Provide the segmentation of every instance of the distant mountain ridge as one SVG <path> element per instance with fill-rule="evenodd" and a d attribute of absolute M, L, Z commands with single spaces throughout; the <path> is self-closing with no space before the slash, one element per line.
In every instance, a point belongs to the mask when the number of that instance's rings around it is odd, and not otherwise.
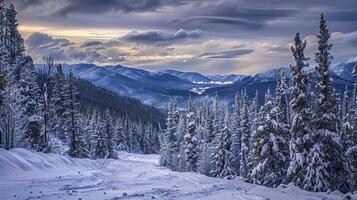
<path fill-rule="evenodd" d="M 274 91 L 276 84 L 276 70 L 269 70 L 252 76 L 231 74 L 232 75 L 216 75 L 208 76 L 195 72 L 184 72 L 176 70 L 170 70 L 150 71 L 142 69 L 126 67 L 121 65 L 107 66 L 99 66 L 92 64 L 75 64 L 63 66 L 66 74 L 71 70 L 76 77 L 89 81 L 95 85 L 112 91 L 122 95 L 136 97 L 144 103 L 160 108 L 166 108 L 167 102 L 170 96 L 175 97 L 180 107 L 184 107 L 189 96 L 191 96 L 196 101 L 200 102 L 211 101 L 216 94 L 226 103 L 233 103 L 235 93 L 246 88 L 249 96 L 253 96 L 257 90 L 261 97 L 269 88 Z M 352 68 L 357 62 L 348 62 L 339 64 L 331 68 L 330 72 L 334 87 L 338 91 L 342 91 L 346 86 L 351 88 L 353 84 Z M 289 80 L 290 78 L 290 72 L 289 68 L 282 68 Z M 308 71 L 312 72 L 312 83 L 314 82 L 316 75 L 311 67 Z"/>

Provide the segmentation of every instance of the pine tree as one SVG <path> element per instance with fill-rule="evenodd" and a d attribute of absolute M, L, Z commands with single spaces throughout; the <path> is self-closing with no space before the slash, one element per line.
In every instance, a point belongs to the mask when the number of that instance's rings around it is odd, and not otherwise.
<path fill-rule="evenodd" d="M 251 152 L 249 160 L 250 162 L 250 167 L 252 167 L 252 171 L 249 178 L 251 182 L 264 185 L 271 187 L 275 187 L 282 183 L 284 179 L 286 172 L 286 164 L 288 159 L 287 144 L 283 134 L 280 130 L 280 125 L 277 121 L 275 110 L 273 101 L 271 97 L 269 89 L 266 95 L 264 107 L 260 111 L 258 120 L 262 120 L 257 123 L 257 129 L 253 132 L 252 136 L 251 145 Z"/>
<path fill-rule="evenodd" d="M 88 150 L 88 147 L 85 141 L 83 132 L 82 127 L 80 127 L 78 108 L 79 106 L 79 94 L 76 87 L 74 83 L 74 79 L 75 79 L 72 72 L 70 72 L 67 83 L 65 88 L 66 90 L 66 100 L 67 100 L 66 104 L 68 107 L 67 117 L 68 119 L 66 125 L 66 131 L 70 134 L 69 153 L 68 151 L 69 156 L 79 158 L 89 158 L 90 154 Z"/>
<path fill-rule="evenodd" d="M 344 94 L 342 106 L 342 120 L 341 133 L 340 137 L 341 139 L 342 145 L 344 152 L 348 152 L 347 151 L 353 144 L 353 139 L 352 134 L 353 136 L 353 118 L 354 114 L 350 108 L 350 99 L 348 95 L 348 91 L 346 86 L 346 88 Z"/>
<path fill-rule="evenodd" d="M 208 142 L 210 143 L 214 141 L 216 136 L 219 134 L 220 130 L 220 108 L 218 96 L 216 94 L 213 108 L 213 118 L 212 127 L 212 131 L 208 138 Z"/>
<path fill-rule="evenodd" d="M 291 51 L 295 60 L 295 64 L 291 67 L 292 77 L 293 82 L 292 85 L 292 100 L 290 103 L 291 110 L 293 111 L 293 118 L 291 126 L 290 155 L 290 162 L 287 174 L 287 179 L 291 182 L 298 186 L 301 186 L 306 172 L 306 168 L 307 164 L 306 159 L 311 147 L 311 113 L 309 103 L 308 82 L 309 76 L 305 73 L 304 68 L 308 66 L 307 59 L 304 54 L 304 51 L 306 47 L 306 41 L 302 41 L 298 32 L 295 37 L 294 45 L 291 47 Z"/>
<path fill-rule="evenodd" d="M 184 137 L 187 131 L 187 128 L 186 121 L 185 117 L 181 115 L 180 118 L 178 125 L 177 133 L 178 137 L 178 142 L 180 145 L 178 157 L 178 165 L 177 170 L 180 171 L 186 171 L 186 159 L 185 148 L 186 146 Z"/>
<path fill-rule="evenodd" d="M 175 136 L 176 134 L 177 126 L 175 118 L 175 104 L 174 99 L 170 98 L 168 106 L 168 114 L 166 126 L 167 126 L 165 134 L 163 140 L 164 140 L 164 144 L 163 144 L 165 149 L 163 157 L 167 159 L 164 161 L 165 165 L 163 166 L 166 166 L 172 169 L 177 165 L 174 162 L 175 158 L 174 153 L 174 149 L 176 145 L 176 140 Z"/>
<path fill-rule="evenodd" d="M 105 131 L 104 133 L 105 120 L 100 117 L 99 116 L 98 122 L 95 129 L 95 142 L 94 146 L 93 155 L 94 159 L 107 159 L 109 155 L 108 146 L 108 144 L 106 138 L 107 137 Z"/>
<path fill-rule="evenodd" d="M 241 95 L 237 92 L 235 99 L 234 112 L 232 118 L 233 118 L 232 123 L 232 132 L 230 140 L 231 141 L 230 150 L 234 158 L 234 162 L 233 165 L 236 172 L 239 172 L 240 166 L 240 160 L 241 140 L 241 107 L 242 109 L 241 100 Z"/>
<path fill-rule="evenodd" d="M 324 157 L 324 154 L 321 152 L 319 143 L 316 143 L 311 150 L 308 156 L 307 164 L 307 172 L 306 177 L 302 185 L 303 185 L 303 189 L 315 192 L 324 191 L 328 190 L 329 186 L 328 181 L 329 183 L 328 176 L 329 176 L 327 170 L 327 164 L 324 159 L 320 159 Z"/>
<path fill-rule="evenodd" d="M 229 131 L 230 133 L 229 126 L 229 120 L 230 118 L 229 113 L 227 108 L 224 124 L 224 128 L 223 128 L 218 136 L 219 140 L 216 145 L 214 151 L 211 156 L 212 156 L 212 161 L 214 165 L 215 169 L 211 171 L 212 176 L 216 177 L 223 178 L 231 179 L 237 175 L 236 171 L 235 171 L 233 166 L 234 160 L 232 153 L 230 152 L 229 143 L 228 145 L 229 139 Z"/>
<path fill-rule="evenodd" d="M 54 82 L 53 92 L 51 100 L 50 111 L 51 119 L 50 123 L 51 125 L 50 130 L 51 134 L 53 134 L 64 143 L 67 143 L 68 139 L 65 131 L 64 130 L 66 118 L 65 111 L 66 113 L 65 91 L 65 79 L 62 67 L 60 64 L 56 66 L 56 72 Z"/>
<path fill-rule="evenodd" d="M 240 160 L 240 165 L 239 172 L 240 176 L 247 178 L 249 170 L 248 165 L 248 159 L 250 151 L 250 143 L 251 131 L 249 115 L 249 103 L 245 92 L 244 91 L 243 96 L 242 105 L 241 124 L 240 123 L 241 129 L 241 141 Z"/>
<path fill-rule="evenodd" d="M 117 158 L 115 142 L 114 130 L 113 129 L 113 123 L 111 115 L 109 110 L 107 109 L 105 113 L 104 121 L 104 125 L 103 129 L 106 139 L 106 145 L 108 149 L 108 158 L 116 159 Z"/>
<path fill-rule="evenodd" d="M 184 137 L 185 143 L 186 164 L 187 168 L 188 171 L 192 171 L 196 172 L 197 171 L 198 157 L 198 141 L 196 131 L 195 117 L 194 110 L 191 98 L 190 96 L 188 103 L 188 106 L 186 119 L 187 121 L 187 131 Z"/>
<path fill-rule="evenodd" d="M 18 93 L 18 97 L 16 103 L 18 107 L 17 111 L 15 132 L 21 137 L 21 143 L 16 147 L 23 147 L 31 149 L 37 151 L 45 151 L 48 147 L 44 136 L 41 132 L 42 119 L 40 115 L 39 116 L 41 106 L 39 102 L 40 102 L 40 90 L 38 85 L 36 81 L 37 77 L 37 73 L 35 68 L 30 57 L 26 57 L 22 58 L 18 57 L 17 65 L 21 65 L 21 68 L 23 68 L 23 72 L 20 79 Z"/>
<path fill-rule="evenodd" d="M 328 180 L 327 184 L 329 189 L 334 190 L 339 190 L 343 192 L 347 192 L 350 191 L 349 173 L 350 173 L 342 147 L 338 133 L 337 135 L 339 124 L 338 118 L 336 115 L 338 112 L 337 101 L 331 83 L 329 72 L 329 67 L 331 63 L 332 56 L 330 52 L 332 45 L 328 42 L 330 35 L 326 25 L 326 20 L 323 14 L 321 14 L 320 23 L 320 32 L 318 36 L 318 52 L 314 55 L 316 56 L 315 60 L 318 65 L 316 69 L 318 76 L 316 88 L 318 97 L 317 104 L 317 111 L 314 117 L 314 123 L 316 130 L 315 134 L 313 134 L 313 141 L 318 144 L 322 155 L 319 159 L 321 159 L 323 163 L 326 163 L 326 174 L 322 173 L 315 175 L 319 177 L 325 176 L 323 179 Z M 310 177 L 306 177 L 304 181 L 304 187 L 311 184 L 315 180 L 311 180 Z M 327 191 L 326 187 L 314 188 L 319 191 Z M 317 156 L 314 154 L 309 154 L 309 156 Z M 313 159 L 309 157 L 309 161 Z M 314 174 L 319 173 L 315 171 Z"/>
<path fill-rule="evenodd" d="M 279 70 L 278 71 L 277 79 L 276 98 L 276 103 L 277 107 L 279 110 L 277 114 L 277 120 L 279 123 L 288 125 L 289 123 L 289 121 L 288 116 L 289 118 L 288 111 L 288 88 L 286 78 L 282 69 L 281 69 Z"/>
<path fill-rule="evenodd" d="M 117 139 L 116 149 L 120 151 L 128 151 L 128 149 L 126 145 L 124 132 L 123 127 L 123 122 L 121 120 L 117 120 L 115 128 L 115 132 Z"/>

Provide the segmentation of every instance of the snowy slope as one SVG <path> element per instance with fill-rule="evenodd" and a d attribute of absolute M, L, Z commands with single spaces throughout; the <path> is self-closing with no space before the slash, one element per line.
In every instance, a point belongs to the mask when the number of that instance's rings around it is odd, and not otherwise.
<path fill-rule="evenodd" d="M 257 200 L 305 200 L 334 200 L 341 199 L 341 193 L 326 194 L 322 193 L 310 193 L 293 187 L 273 189 L 245 183 L 240 180 L 231 181 L 212 178 L 194 173 L 185 173 L 173 172 L 166 168 L 158 167 L 158 155 L 141 155 L 119 152 L 119 160 L 79 160 L 52 154 L 33 153 L 23 149 L 15 149 L 8 151 L 0 149 L 0 199 L 41 199 L 50 200 L 54 199 L 83 200 L 91 199 L 95 200 L 108 199 L 158 199 L 162 200 L 175 199 L 189 200 L 198 199 L 227 200 L 231 199 L 240 200 L 246 199 Z"/>

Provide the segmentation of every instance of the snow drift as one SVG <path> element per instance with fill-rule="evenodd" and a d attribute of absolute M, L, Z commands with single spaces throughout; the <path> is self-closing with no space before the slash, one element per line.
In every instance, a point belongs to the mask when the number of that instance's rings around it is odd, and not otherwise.
<path fill-rule="evenodd" d="M 274 189 L 246 183 L 238 179 L 231 181 L 207 177 L 196 173 L 185 173 L 173 172 L 166 168 L 158 166 L 159 155 L 141 155 L 123 152 L 118 152 L 118 160 L 100 160 L 76 159 L 54 154 L 35 153 L 22 149 L 14 149 L 7 151 L 0 148 L 0 199 L 43 199 L 47 200 L 58 199 L 91 199 L 95 200 L 102 199 L 158 199 L 162 200 L 171 199 L 180 199 L 184 200 L 197 199 L 232 199 L 239 200 L 243 199 L 262 200 L 270 199 L 275 200 L 302 200 L 306 199 L 313 200 L 327 199 L 332 200 L 342 199 L 342 194 L 338 192 L 329 194 L 323 193 L 310 193 L 291 186 Z M 353 195 L 351 199 L 357 199 L 357 195 Z"/>

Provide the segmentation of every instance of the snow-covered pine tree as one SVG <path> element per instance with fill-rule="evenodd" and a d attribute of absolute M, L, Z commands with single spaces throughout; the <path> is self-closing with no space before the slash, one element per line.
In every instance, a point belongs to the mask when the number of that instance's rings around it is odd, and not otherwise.
<path fill-rule="evenodd" d="M 117 138 L 116 149 L 120 151 L 128 151 L 125 140 L 127 140 L 124 138 L 126 138 L 124 134 L 123 123 L 123 121 L 121 120 L 117 120 L 114 131 L 115 131 L 116 136 Z"/>
<path fill-rule="evenodd" d="M 187 126 L 185 117 L 182 115 L 181 114 L 180 119 L 178 125 L 177 133 L 178 137 L 178 141 L 180 148 L 179 147 L 178 160 L 178 165 L 177 170 L 180 171 L 186 171 L 186 159 L 185 148 L 186 146 L 184 137 L 187 131 Z"/>
<path fill-rule="evenodd" d="M 275 105 L 271 113 L 271 118 L 275 121 L 276 125 L 276 135 L 273 136 L 279 139 L 277 142 L 282 146 L 275 146 L 280 149 L 275 149 L 282 157 L 283 161 L 279 167 L 285 170 L 287 166 L 289 158 L 286 154 L 289 153 L 289 145 L 291 136 L 290 135 L 290 128 L 289 123 L 290 125 L 289 104 L 288 100 L 289 98 L 289 93 L 286 78 L 282 69 L 278 70 L 277 80 L 276 97 Z M 284 171 L 284 176 L 286 175 L 286 171 Z"/>
<path fill-rule="evenodd" d="M 27 56 L 25 57 L 17 57 L 17 65 L 20 65 L 23 70 L 20 79 L 18 91 L 16 104 L 17 106 L 15 118 L 15 124 L 16 122 L 15 130 L 16 134 L 21 137 L 20 144 L 17 144 L 16 147 L 28 148 L 37 151 L 46 151 L 47 148 L 49 148 L 48 143 L 46 143 L 45 136 L 41 133 L 42 119 L 40 113 L 41 107 L 40 102 L 40 95 L 41 95 L 39 87 L 36 81 L 37 79 L 37 72 L 33 64 L 31 57 Z"/>
<path fill-rule="evenodd" d="M 8 105 L 11 103 L 11 99 L 9 94 L 11 90 L 11 86 L 12 82 L 9 78 L 8 72 L 12 62 L 10 56 L 10 52 L 6 46 L 2 43 L 2 45 L 0 45 L 0 61 L 1 83 L 1 89 L 0 93 L 1 97 L 1 105 L 0 109 L 1 123 L 0 122 L 1 128 L 1 134 L 2 141 L 0 145 L 4 148 L 9 149 L 11 148 L 11 132 L 12 134 L 11 127 L 12 116 L 11 107 Z M 3 39 L 4 41 L 4 36 Z"/>
<path fill-rule="evenodd" d="M 285 75 L 284 76 L 284 71 L 281 69 L 280 68 L 277 72 L 277 79 L 276 98 L 276 105 L 279 109 L 279 111 L 277 117 L 277 121 L 280 123 L 288 125 L 289 121 L 288 116 L 288 108 L 289 110 L 288 101 L 288 87 Z"/>
<path fill-rule="evenodd" d="M 108 158 L 116 159 L 117 158 L 115 142 L 115 137 L 113 127 L 113 123 L 111 114 L 108 108 L 105 113 L 104 120 L 104 125 L 103 129 L 105 136 L 106 141 L 106 145 L 108 149 Z"/>
<path fill-rule="evenodd" d="M 18 92 L 17 91 L 21 73 L 21 66 L 16 63 L 21 59 L 23 59 L 24 53 L 24 45 L 23 40 L 20 34 L 17 29 L 18 24 L 16 17 L 17 13 L 14 8 L 14 7 L 11 3 L 9 7 L 2 7 L 3 9 L 1 12 L 2 20 L 2 24 L 1 24 L 3 32 L 2 33 L 1 54 L 1 60 L 2 70 L 5 76 L 6 86 L 4 91 L 5 93 L 4 105 L 2 108 L 2 114 L 1 126 L 3 131 L 4 139 L 4 147 L 7 149 L 13 148 L 15 143 L 22 137 L 18 134 L 15 134 L 14 129 L 15 129 L 16 117 L 17 114 L 15 110 L 16 106 L 17 96 Z"/>
<path fill-rule="evenodd" d="M 346 86 L 345 90 L 342 103 L 342 115 L 341 132 L 340 136 L 344 152 L 347 152 L 348 148 L 352 146 L 353 142 L 353 136 L 352 138 L 353 132 L 353 122 L 354 114 L 350 108 L 350 99 L 348 95 L 348 90 Z"/>
<path fill-rule="evenodd" d="M 268 91 L 265 98 L 265 103 L 259 114 L 259 122 L 256 130 L 252 133 L 251 146 L 250 163 L 249 167 L 252 167 L 251 175 L 249 177 L 250 181 L 254 183 L 260 184 L 271 187 L 275 187 L 282 183 L 285 177 L 286 171 L 286 164 L 288 159 L 287 144 L 285 138 L 283 137 L 285 133 L 281 132 L 280 124 L 277 121 L 277 117 L 278 115 L 274 112 L 279 109 L 277 107 L 273 107 L 274 103 L 269 90 Z"/>
<path fill-rule="evenodd" d="M 249 172 L 248 163 L 248 159 L 250 152 L 250 148 L 251 128 L 249 116 L 249 105 L 248 98 L 245 90 L 243 93 L 242 103 L 242 107 L 240 125 L 241 131 L 240 129 L 241 135 L 241 147 L 240 154 L 239 159 L 240 157 L 240 162 L 239 175 L 245 178 L 247 177 Z"/>
<path fill-rule="evenodd" d="M 173 148 L 175 140 L 175 132 L 177 128 L 177 126 L 175 123 L 174 117 L 175 103 L 172 97 L 169 99 L 168 108 L 168 113 L 166 125 L 166 130 L 163 137 L 163 143 L 161 146 L 163 155 L 161 155 L 161 164 L 168 167 L 172 169 L 173 165 L 173 153 L 174 155 Z"/>
<path fill-rule="evenodd" d="M 316 192 L 325 191 L 329 189 L 328 178 L 329 175 L 327 171 L 327 164 L 325 159 L 321 159 L 325 156 L 324 155 L 321 151 L 319 142 L 318 144 L 317 142 L 312 148 L 309 153 L 307 160 L 307 168 L 305 178 L 302 185 L 303 189 L 310 191 Z"/>
<path fill-rule="evenodd" d="M 350 134 L 346 135 L 346 137 L 345 139 L 350 142 L 348 142 L 348 147 L 346 153 L 349 163 L 351 167 L 352 182 L 353 190 L 356 191 L 357 191 L 357 119 L 356 114 L 354 114 L 353 125 L 353 130 Z"/>
<path fill-rule="evenodd" d="M 229 123 L 230 117 L 228 109 L 226 109 L 224 124 L 222 129 L 217 137 L 220 140 L 218 140 L 211 156 L 212 157 L 212 161 L 214 165 L 214 169 L 211 171 L 211 175 L 215 177 L 230 179 L 231 179 L 237 175 L 237 174 L 233 166 L 234 160 L 232 153 L 230 152 L 230 148 L 228 143 L 229 141 L 229 131 L 230 133 L 229 127 Z"/>
<path fill-rule="evenodd" d="M 144 154 L 148 154 L 153 153 L 152 147 L 150 143 L 151 139 L 152 135 L 153 137 L 151 126 L 150 124 L 146 124 L 144 127 L 144 133 L 142 145 L 142 149 Z"/>
<path fill-rule="evenodd" d="M 303 69 L 308 66 L 307 62 L 308 58 L 305 57 L 304 52 L 306 45 L 306 41 L 302 41 L 298 32 L 295 37 L 293 46 L 291 47 L 291 51 L 295 60 L 295 64 L 291 66 L 292 78 L 292 100 L 290 103 L 291 110 L 293 111 L 292 116 L 293 117 L 290 131 L 291 135 L 290 146 L 290 162 L 287 174 L 287 179 L 291 182 L 298 186 L 301 186 L 306 172 L 306 158 L 310 150 L 311 146 L 311 130 L 312 132 L 311 123 L 311 114 L 309 102 L 308 82 L 309 76 Z"/>
<path fill-rule="evenodd" d="M 252 101 L 249 107 L 249 120 L 250 124 L 252 124 L 251 128 L 251 132 L 253 131 L 254 127 L 254 121 L 258 113 L 260 108 L 259 99 L 259 94 L 257 90 L 256 89 L 255 96 Z"/>
<path fill-rule="evenodd" d="M 105 131 L 104 133 L 105 120 L 101 117 L 99 115 L 98 123 L 96 124 L 95 133 L 95 140 L 93 154 L 93 158 L 96 159 L 107 159 L 109 155 L 107 139 L 105 138 L 107 137 Z"/>
<path fill-rule="evenodd" d="M 220 106 L 219 102 L 218 95 L 216 95 L 215 98 L 213 106 L 213 116 L 212 127 L 212 131 L 211 133 L 208 137 L 208 142 L 210 143 L 214 142 L 215 137 L 218 135 L 219 135 L 220 129 L 220 111 Z"/>
<path fill-rule="evenodd" d="M 68 110 L 66 114 L 67 116 L 67 120 L 65 130 L 69 133 L 70 139 L 68 155 L 72 157 L 81 158 L 89 158 L 90 154 L 88 150 L 88 146 L 85 141 L 84 136 L 83 130 L 80 126 L 79 117 L 80 119 L 78 108 L 79 110 L 79 94 L 76 87 L 74 83 L 75 79 L 71 70 L 65 87 L 66 93 L 66 103 Z"/>
<path fill-rule="evenodd" d="M 5 39 L 4 44 L 9 47 L 9 50 L 11 54 L 11 58 L 12 58 L 14 62 L 18 56 L 24 56 L 25 49 L 24 44 L 24 42 L 18 29 L 17 13 L 13 4 L 11 3 L 5 10 L 4 16 L 5 18 Z M 19 80 L 20 76 L 21 70 L 20 68 L 16 68 L 15 70 L 14 68 L 16 80 Z"/>
<path fill-rule="evenodd" d="M 42 113 L 41 113 L 43 120 L 42 131 L 46 141 L 46 143 L 49 139 L 49 133 L 51 128 L 50 121 L 51 123 L 50 106 L 51 106 L 50 99 L 50 92 L 49 88 L 51 87 L 51 78 L 52 70 L 54 66 L 54 59 L 51 57 L 46 57 L 44 58 L 45 62 L 45 65 L 44 65 L 41 73 L 43 82 L 42 92 L 41 97 L 42 95 Z"/>
<path fill-rule="evenodd" d="M 318 158 L 325 164 L 324 167 L 327 173 L 322 173 L 315 168 L 309 166 L 307 169 L 307 174 L 315 174 L 316 177 L 321 177 L 328 182 L 321 184 L 321 187 L 314 187 L 314 190 L 322 192 L 328 189 L 335 190 L 339 190 L 346 193 L 350 191 L 350 169 L 348 168 L 347 161 L 345 157 L 338 132 L 339 123 L 337 115 L 338 113 L 338 107 L 337 100 L 332 87 L 329 73 L 329 69 L 333 56 L 329 53 L 332 46 L 329 42 L 330 34 L 327 28 L 325 16 L 321 13 L 320 22 L 320 31 L 318 35 L 318 52 L 314 55 L 316 56 L 315 60 L 317 64 L 316 70 L 318 75 L 316 89 L 318 98 L 317 101 L 317 111 L 314 116 L 314 123 L 316 131 L 313 135 L 313 142 L 319 146 L 319 150 L 321 153 L 322 157 Z M 316 178 L 313 176 L 305 178 L 303 186 L 304 188 L 308 185 L 312 184 Z M 309 156 L 315 156 L 318 154 L 309 154 Z M 308 157 L 308 160 L 312 160 L 313 158 Z M 328 187 L 324 187 L 322 186 L 328 185 Z"/>
<path fill-rule="evenodd" d="M 241 111 L 242 105 L 241 101 L 242 99 L 240 94 L 239 96 L 239 92 L 237 92 L 235 97 L 234 112 L 232 116 L 232 122 L 231 127 L 232 125 L 232 131 L 230 139 L 231 144 L 230 147 L 230 151 L 233 155 L 234 159 L 233 167 L 237 173 L 239 173 L 240 165 L 240 160 L 241 140 Z"/>
<path fill-rule="evenodd" d="M 50 121 L 50 130 L 51 134 L 54 134 L 61 142 L 65 144 L 69 141 L 68 140 L 64 127 L 65 128 L 66 115 L 65 114 L 67 107 L 66 109 L 65 94 L 65 79 L 61 63 L 56 66 L 56 71 L 54 79 L 54 86 L 52 91 L 52 95 L 50 109 L 51 120 Z"/>
<path fill-rule="evenodd" d="M 186 164 L 186 166 L 188 171 L 192 171 L 196 172 L 197 171 L 198 157 L 198 140 L 196 131 L 195 116 L 193 105 L 191 97 L 190 96 L 188 103 L 187 114 L 186 118 L 187 122 L 187 129 L 186 133 L 184 137 L 185 143 Z"/>

